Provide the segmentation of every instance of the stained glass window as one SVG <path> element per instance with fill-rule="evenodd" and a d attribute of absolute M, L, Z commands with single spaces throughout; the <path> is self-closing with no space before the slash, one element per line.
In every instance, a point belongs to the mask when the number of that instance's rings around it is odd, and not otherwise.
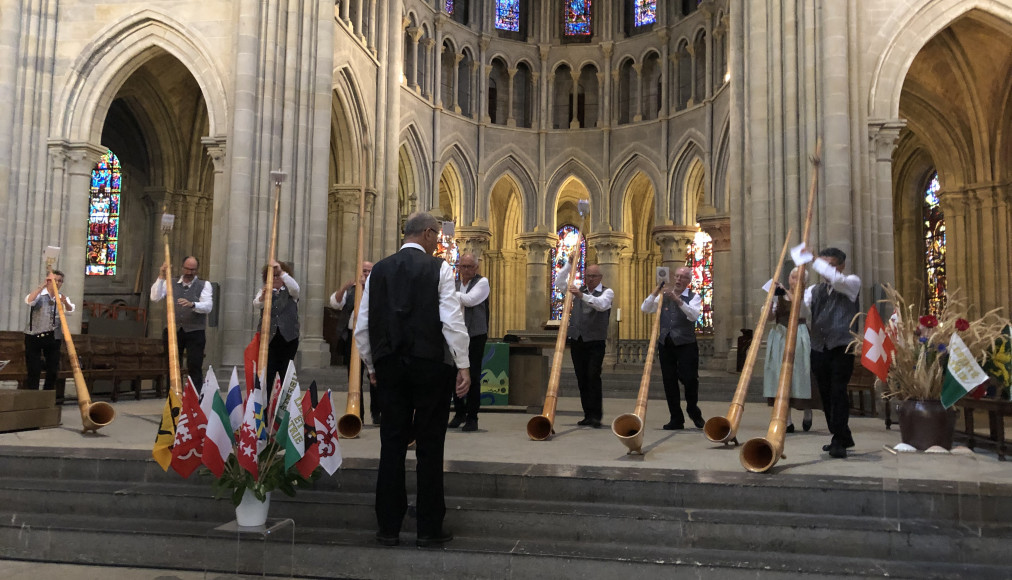
<path fill-rule="evenodd" d="M 561 288 L 557 288 L 555 283 L 559 272 L 565 265 L 571 252 L 579 243 L 579 248 L 576 277 L 574 281 L 575 285 L 582 286 L 586 263 L 586 241 L 580 234 L 578 229 L 571 225 L 566 225 L 558 230 L 558 242 L 555 249 L 550 251 L 551 261 L 551 299 L 550 303 L 551 313 L 550 319 L 554 320 L 561 319 L 563 303 L 566 291 L 566 284 L 562 283 Z"/>
<path fill-rule="evenodd" d="M 657 4 L 656 0 L 634 0 L 633 14 L 634 26 L 638 27 L 656 23 L 656 14 Z"/>
<path fill-rule="evenodd" d="M 455 1 L 456 0 L 445 0 L 445 12 L 452 15 L 454 13 Z"/>
<path fill-rule="evenodd" d="M 455 279 L 457 276 L 457 265 L 459 258 L 459 249 L 454 237 L 442 234 L 442 228 L 439 233 L 438 242 L 434 255 L 442 258 L 449 263 L 453 270 Z"/>
<path fill-rule="evenodd" d="M 940 186 L 937 173 L 934 173 L 928 183 L 924 193 L 923 213 L 925 254 L 925 265 L 927 281 L 926 288 L 926 306 L 929 313 L 938 316 L 944 307 L 946 300 L 946 284 L 945 251 L 946 242 L 944 216 L 941 208 L 939 194 Z"/>
<path fill-rule="evenodd" d="M 118 250 L 118 235 L 121 189 L 121 179 L 120 162 L 111 150 L 101 157 L 92 174 L 90 194 L 86 264 L 86 275 L 115 275 Z"/>
<path fill-rule="evenodd" d="M 713 333 L 713 322 L 712 318 L 713 310 L 712 302 L 713 296 L 712 238 L 705 232 L 701 230 L 696 232 L 694 240 L 687 251 L 686 264 L 692 271 L 691 291 L 702 296 L 702 309 L 699 317 L 696 322 L 696 333 Z"/>
<path fill-rule="evenodd" d="M 564 25 L 564 36 L 590 36 L 592 33 L 592 0 L 565 0 Z"/>
<path fill-rule="evenodd" d="M 516 32 L 520 32 L 520 0 L 496 0 L 495 24 L 495 28 L 506 31 Z"/>

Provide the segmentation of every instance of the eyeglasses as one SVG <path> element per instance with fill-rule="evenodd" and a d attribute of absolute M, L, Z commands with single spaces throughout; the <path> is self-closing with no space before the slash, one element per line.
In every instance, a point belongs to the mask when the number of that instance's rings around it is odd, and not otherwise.
<path fill-rule="evenodd" d="M 462 264 L 458 264 L 458 268 L 463 269 L 473 269 L 477 267 L 477 265 Z"/>
<path fill-rule="evenodd" d="M 431 231 L 437 235 L 438 238 L 439 234 L 439 231 L 436 230 L 430 227 L 431 228 L 426 228 L 423 233 L 426 232 Z"/>

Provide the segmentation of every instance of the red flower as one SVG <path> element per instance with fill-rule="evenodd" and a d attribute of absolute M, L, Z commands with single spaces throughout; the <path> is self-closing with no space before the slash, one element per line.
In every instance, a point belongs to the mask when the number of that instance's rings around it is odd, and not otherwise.
<path fill-rule="evenodd" d="M 955 326 L 958 331 L 964 331 L 969 329 L 970 325 L 968 321 L 959 317 L 955 322 Z"/>
<path fill-rule="evenodd" d="M 919 317 L 919 324 L 924 327 L 929 329 L 937 327 L 939 323 L 936 317 L 932 315 L 927 315 Z"/>

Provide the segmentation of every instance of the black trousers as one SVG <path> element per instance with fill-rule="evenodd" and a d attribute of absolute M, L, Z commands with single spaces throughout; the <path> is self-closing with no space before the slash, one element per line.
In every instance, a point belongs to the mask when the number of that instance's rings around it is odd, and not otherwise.
<path fill-rule="evenodd" d="M 684 417 L 680 404 L 679 381 L 684 386 L 685 390 L 686 411 L 690 418 L 694 419 L 703 417 L 698 406 L 698 367 L 699 361 L 698 346 L 696 342 L 675 346 L 669 336 L 662 345 L 659 353 L 664 389 L 669 411 L 671 424 L 684 425 Z"/>
<path fill-rule="evenodd" d="M 470 337 L 469 350 L 470 377 L 471 385 L 468 394 L 462 398 L 454 395 L 454 406 L 456 415 L 464 416 L 468 420 L 477 420 L 477 415 L 480 408 L 481 388 L 480 383 L 482 362 L 484 355 L 484 351 L 487 340 L 487 334 Z"/>
<path fill-rule="evenodd" d="M 606 344 L 604 340 L 596 341 L 585 341 L 581 339 L 569 341 L 572 360 L 578 384 L 585 419 L 600 421 L 603 416 L 602 383 L 601 376 Z"/>
<path fill-rule="evenodd" d="M 433 536 L 441 533 L 445 510 L 443 479 L 444 444 L 449 414 L 448 398 L 453 391 L 456 373 L 454 368 L 444 363 L 410 357 L 387 356 L 375 364 L 377 382 L 384 395 L 383 417 L 380 428 L 381 446 L 380 462 L 377 480 L 375 509 L 380 533 L 390 535 L 399 533 L 407 508 L 405 457 L 409 441 L 414 439 L 416 443 L 417 532 L 419 536 Z"/>
<path fill-rule="evenodd" d="M 187 373 L 199 393 L 202 385 L 203 375 L 202 366 L 206 343 L 206 333 L 204 329 L 187 332 L 180 329 L 177 332 L 177 343 L 179 359 L 186 361 Z M 167 344 L 168 332 L 166 328 L 163 332 L 163 341 Z"/>
<path fill-rule="evenodd" d="M 360 380 L 363 380 L 368 386 L 370 397 L 370 413 L 374 422 L 381 417 L 382 409 L 381 410 L 380 390 L 368 380 L 368 371 L 364 364 L 359 359 L 360 371 Z M 343 356 L 347 365 L 349 380 L 352 366 L 351 355 L 351 337 L 343 341 Z M 359 398 L 359 417 L 364 421 L 364 414 L 363 395 L 365 388 L 360 385 Z"/>
<path fill-rule="evenodd" d="M 283 380 L 289 363 L 294 359 L 298 351 L 299 339 L 296 338 L 291 341 L 287 341 L 282 337 L 280 333 L 276 333 L 268 346 L 268 355 L 266 367 L 267 373 L 266 385 L 262 386 L 266 396 L 265 400 L 269 403 L 276 374 Z"/>
<path fill-rule="evenodd" d="M 46 376 L 43 390 L 54 390 L 60 365 L 61 347 L 61 341 L 57 339 L 54 331 L 35 335 L 25 334 L 25 359 L 27 370 L 27 375 L 24 385 L 24 389 L 38 390 L 42 371 L 45 370 Z"/>
<path fill-rule="evenodd" d="M 819 390 L 829 429 L 832 434 L 832 443 L 851 447 L 854 443 L 849 426 L 849 402 L 847 392 L 847 385 L 852 375 L 854 364 L 853 355 L 846 353 L 846 346 L 842 346 L 821 352 L 812 349 L 811 354 L 811 368 Z"/>

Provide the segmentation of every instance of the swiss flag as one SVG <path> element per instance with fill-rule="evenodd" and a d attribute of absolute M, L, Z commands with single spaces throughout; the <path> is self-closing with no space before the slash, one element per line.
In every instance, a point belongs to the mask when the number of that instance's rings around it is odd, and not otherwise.
<path fill-rule="evenodd" d="M 256 368 L 259 354 L 259 343 L 260 337 L 257 331 L 249 344 L 244 350 L 243 355 L 245 379 L 246 391 L 246 397 L 247 399 L 254 389 L 254 380 L 256 372 L 262 371 Z"/>
<path fill-rule="evenodd" d="M 182 409 L 176 428 L 174 444 L 172 450 L 171 467 L 185 479 L 203 463 L 202 454 L 207 423 L 207 419 L 199 404 L 199 398 L 191 380 L 188 376 L 182 400 Z"/>
<path fill-rule="evenodd" d="M 886 331 L 885 325 L 876 307 L 872 305 L 868 312 L 866 319 L 861 361 L 863 366 L 868 369 L 884 382 L 887 380 L 889 368 L 895 352 L 895 348 Z"/>

